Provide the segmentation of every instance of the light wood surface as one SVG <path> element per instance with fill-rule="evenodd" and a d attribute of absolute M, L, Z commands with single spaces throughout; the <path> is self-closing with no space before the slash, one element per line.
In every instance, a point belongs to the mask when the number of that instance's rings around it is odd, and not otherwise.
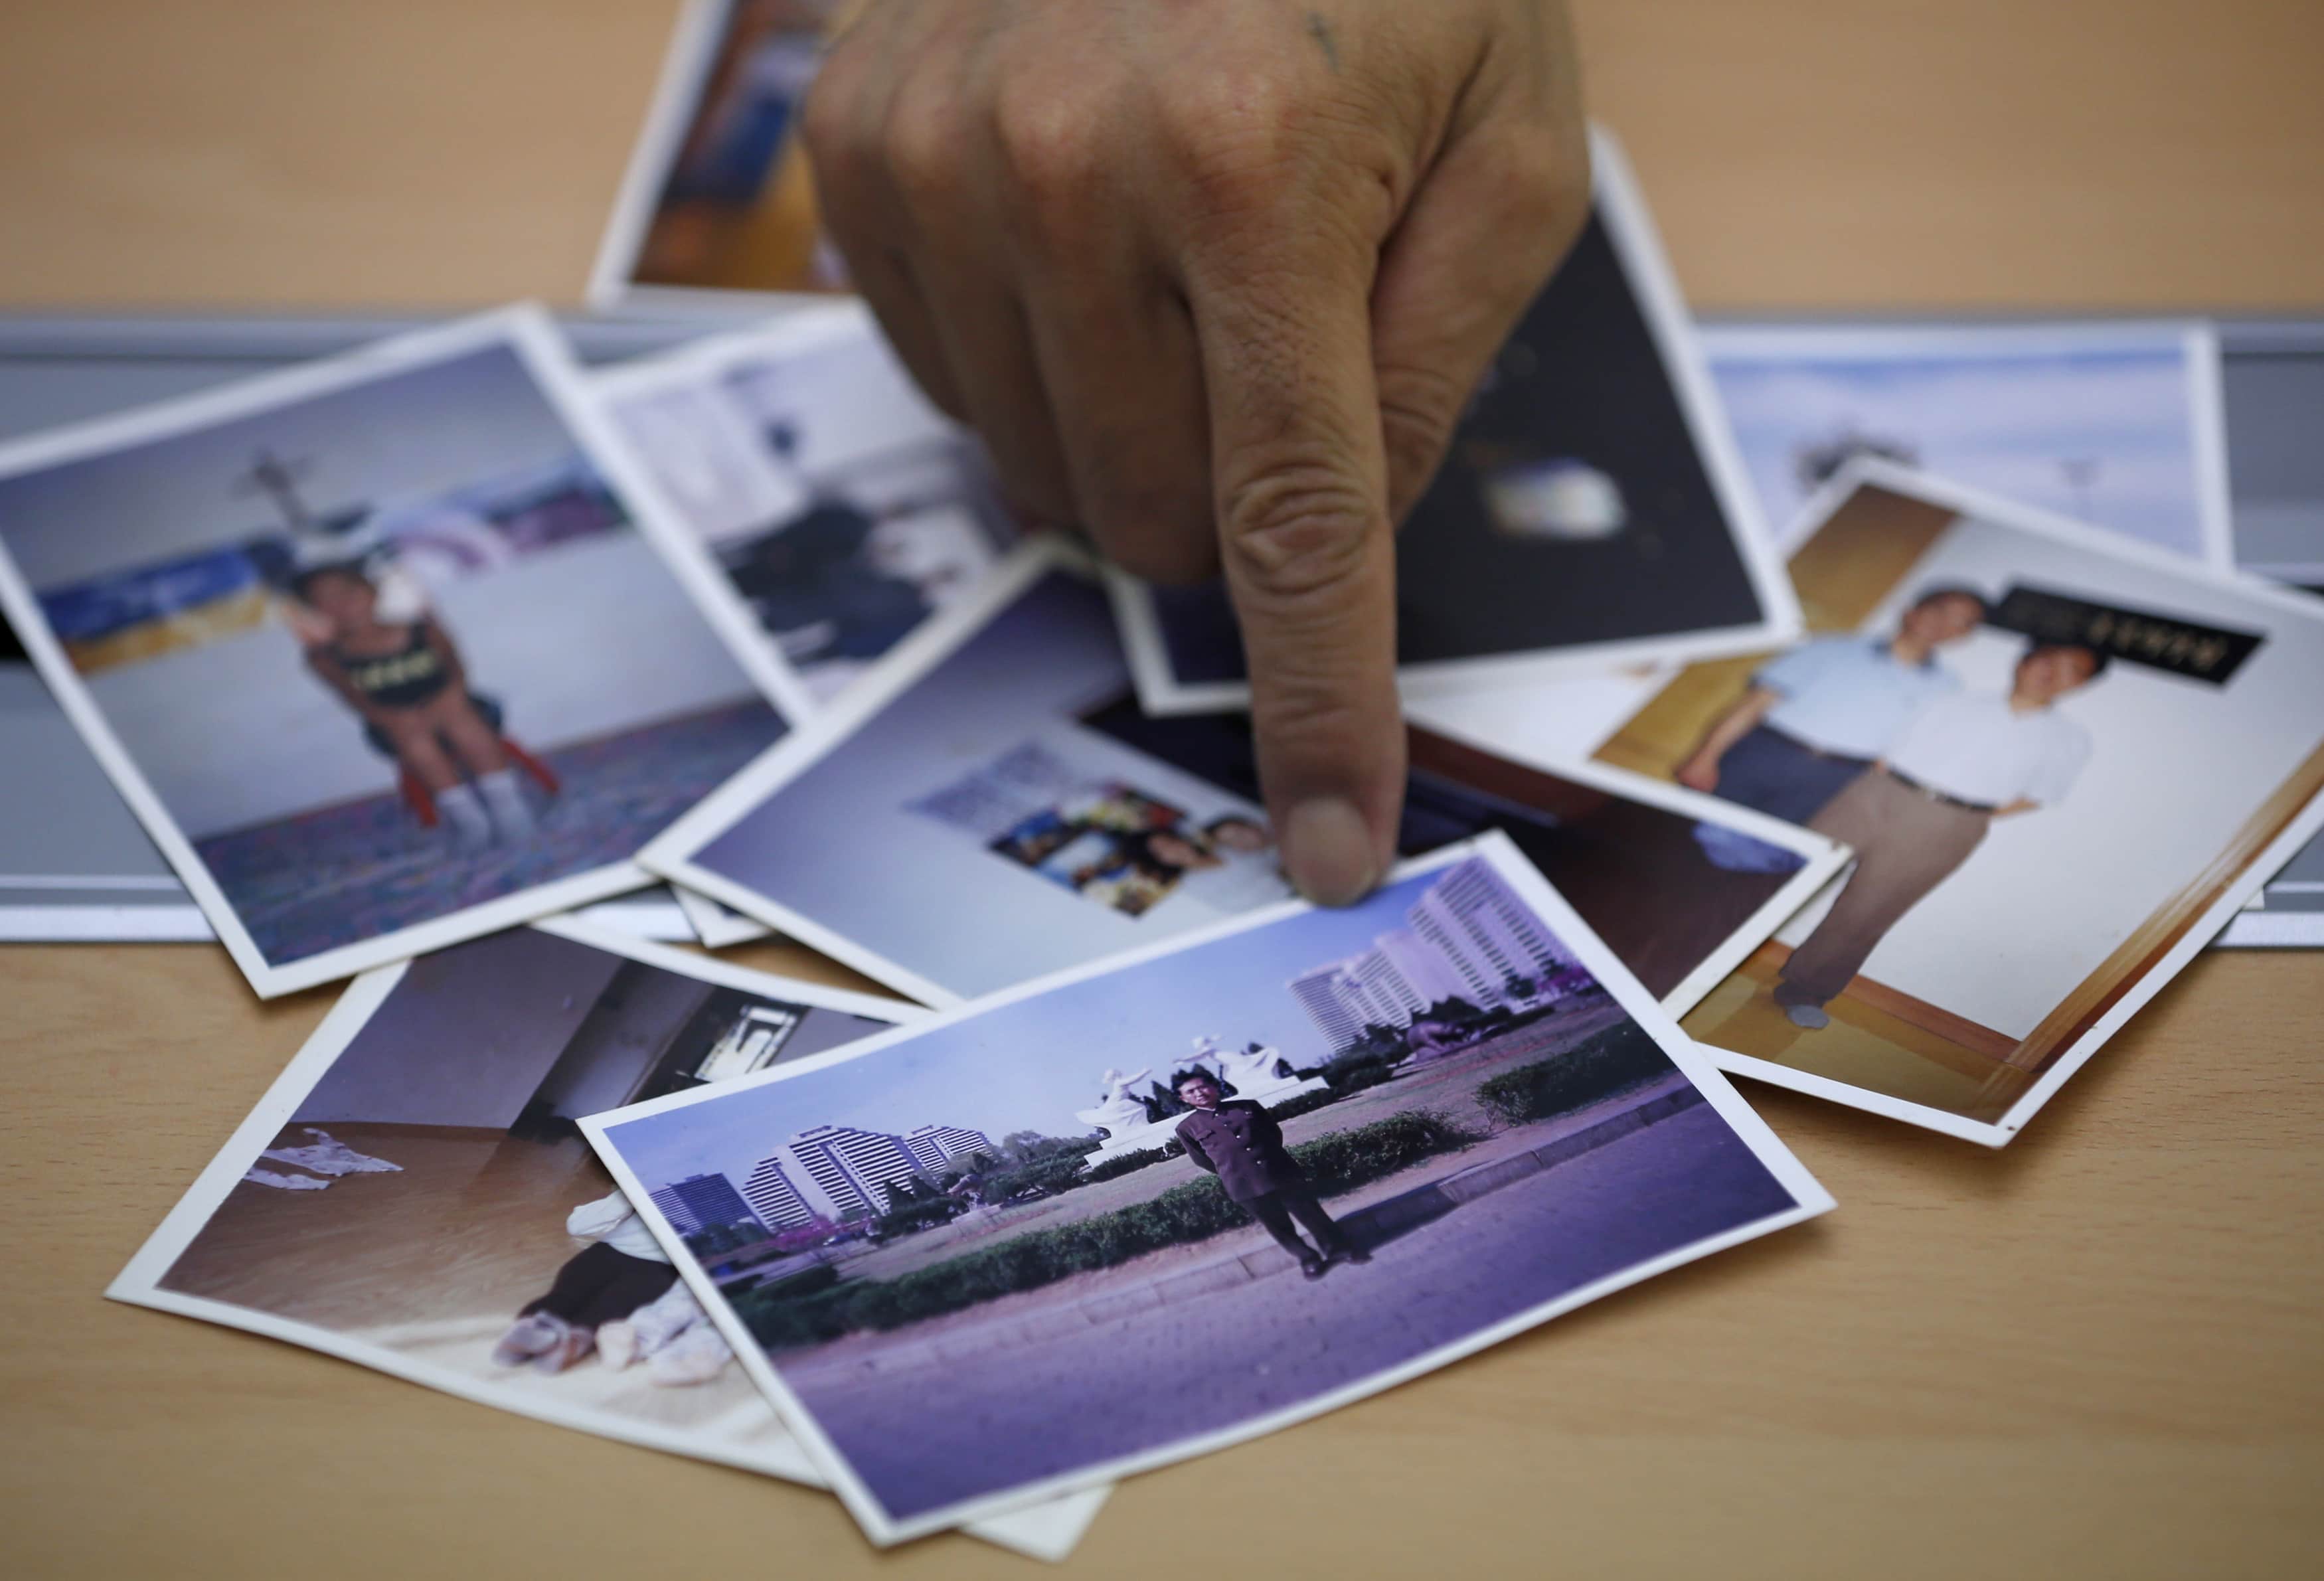
<path fill-rule="evenodd" d="M 2324 1539 L 2324 1268 L 2323 953 L 2207 956 L 2000 1155 L 1760 1088 L 1749 1094 L 1843 1204 L 1829 1219 L 1660 1281 L 1324 1421 L 1125 1485 L 1070 1566 L 1093 1575 L 1854 1576 L 2314 1575 Z M 269 1341 L 101 1302 L 100 1290 L 319 1020 L 328 992 L 262 1007 L 215 949 L 0 948 L 0 1058 L 15 1095 L 0 1146 L 9 1279 L 0 1282 L 0 1570 L 13 1576 L 1025 1575 L 1029 1563 L 954 1536 L 876 1556 L 827 1497 L 515 1419 Z M 1696 301 L 1723 307 L 2324 309 L 2324 7 L 2261 3 L 1594 0 L 1581 15 L 1597 112 L 1625 137 Z M 17 0 L 0 12 L 0 306 L 436 305 L 576 296 L 652 79 L 670 7 L 641 0 L 211 0 L 183 4 Z"/>

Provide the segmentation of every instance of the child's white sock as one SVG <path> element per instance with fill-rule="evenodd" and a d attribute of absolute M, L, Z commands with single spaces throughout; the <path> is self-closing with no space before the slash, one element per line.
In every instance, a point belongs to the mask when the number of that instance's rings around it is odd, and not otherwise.
<path fill-rule="evenodd" d="M 530 837 L 536 828 L 535 819 L 525 800 L 514 768 L 508 768 L 478 777 L 476 783 L 499 834 L 503 840 L 519 840 Z"/>
<path fill-rule="evenodd" d="M 472 852 L 489 845 L 493 837 L 493 825 L 475 790 L 466 784 L 459 784 L 437 792 L 434 799 L 437 808 L 449 824 L 456 849 Z"/>

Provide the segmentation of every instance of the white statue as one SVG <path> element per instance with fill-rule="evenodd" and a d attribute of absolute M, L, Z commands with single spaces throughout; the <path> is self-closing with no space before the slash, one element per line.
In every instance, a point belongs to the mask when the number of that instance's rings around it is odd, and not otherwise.
<path fill-rule="evenodd" d="M 1104 1130 L 1109 1137 L 1118 1137 L 1129 1130 L 1149 1123 L 1144 1102 L 1131 1096 L 1130 1087 L 1151 1076 L 1150 1067 L 1126 1075 L 1110 1067 L 1103 1075 L 1101 1104 L 1093 1109 L 1075 1112 L 1075 1118 L 1092 1126 Z"/>
<path fill-rule="evenodd" d="M 1248 1093 L 1280 1085 L 1283 1079 L 1276 1074 L 1280 1053 L 1273 1048 L 1253 1044 L 1241 1050 L 1213 1049 L 1213 1061 L 1220 1076 L 1239 1092 Z"/>

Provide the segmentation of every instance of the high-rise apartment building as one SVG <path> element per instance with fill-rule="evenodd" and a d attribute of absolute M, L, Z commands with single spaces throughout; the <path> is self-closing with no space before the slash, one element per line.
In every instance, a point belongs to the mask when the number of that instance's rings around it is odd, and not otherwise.
<path fill-rule="evenodd" d="M 847 1126 L 820 1125 L 792 1138 L 786 1147 L 805 1172 L 842 1216 L 858 1208 L 881 1214 L 891 1207 L 889 1187 L 913 1177 L 920 1168 L 899 1137 Z"/>
<path fill-rule="evenodd" d="M 1407 911 L 1405 926 L 1378 936 L 1372 947 L 1350 957 L 1312 968 L 1289 983 L 1291 992 L 1336 1050 L 1351 1047 L 1370 1025 L 1405 1027 L 1429 1007 L 1456 994 L 1481 1006 L 1501 1001 L 1512 978 L 1539 980 L 1568 970 L 1572 965 L 1546 929 L 1491 867 L 1474 859 L 1452 868 Z"/>
<path fill-rule="evenodd" d="M 817 1216 L 786 1171 L 779 1152 L 760 1160 L 743 1183 L 742 1193 L 761 1223 L 770 1231 L 779 1231 L 807 1223 Z"/>
<path fill-rule="evenodd" d="M 722 1173 L 694 1176 L 651 1193 L 651 1200 L 679 1234 L 690 1235 L 707 1226 L 743 1224 L 754 1218 L 751 1207 Z"/>
<path fill-rule="evenodd" d="M 993 1145 L 982 1132 L 957 1126 L 926 1124 L 900 1138 L 907 1151 L 923 1170 L 933 1175 L 954 1162 L 980 1153 L 995 1154 Z"/>

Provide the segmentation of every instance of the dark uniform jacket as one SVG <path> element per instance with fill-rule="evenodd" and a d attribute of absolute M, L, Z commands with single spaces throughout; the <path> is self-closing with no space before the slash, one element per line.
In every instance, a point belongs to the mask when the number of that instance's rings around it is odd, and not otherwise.
<path fill-rule="evenodd" d="M 1191 1160 L 1219 1177 L 1231 1200 L 1242 1204 L 1286 1189 L 1305 1188 L 1305 1176 L 1283 1145 L 1281 1129 L 1259 1105 L 1245 1100 L 1228 1100 L 1212 1111 L 1196 1110 L 1183 1117 L 1175 1131 Z"/>

